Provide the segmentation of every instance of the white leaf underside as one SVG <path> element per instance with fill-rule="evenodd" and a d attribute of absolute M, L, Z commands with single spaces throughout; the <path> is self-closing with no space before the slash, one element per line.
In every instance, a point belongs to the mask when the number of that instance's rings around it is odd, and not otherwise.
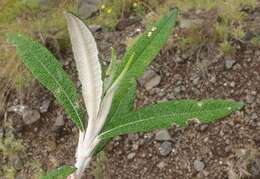
<path fill-rule="evenodd" d="M 76 61 L 76 65 L 78 72 L 79 79 L 82 85 L 82 92 L 87 111 L 89 118 L 89 124 L 93 122 L 97 117 L 100 106 L 102 95 L 102 87 L 101 68 L 98 57 L 98 51 L 96 43 L 94 38 L 92 34 L 85 24 L 81 20 L 75 16 L 66 12 L 65 14 L 68 24 L 68 28 L 70 35 L 71 42 L 75 60 Z"/>

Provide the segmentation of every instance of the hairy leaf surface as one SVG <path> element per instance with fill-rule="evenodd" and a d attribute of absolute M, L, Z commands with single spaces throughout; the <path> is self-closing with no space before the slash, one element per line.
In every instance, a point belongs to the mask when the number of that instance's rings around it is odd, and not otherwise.
<path fill-rule="evenodd" d="M 174 123 L 182 127 L 187 126 L 187 121 L 194 118 L 198 119 L 202 123 L 208 123 L 224 117 L 235 111 L 239 110 L 243 105 L 240 103 L 232 101 L 220 100 L 205 100 L 201 101 L 191 100 L 179 100 L 181 101 L 169 102 L 165 102 L 148 106 L 142 108 L 136 112 L 133 112 L 121 117 L 118 119 L 113 121 L 106 126 L 102 134 L 100 134 L 100 138 L 103 139 L 110 138 L 119 135 L 128 133 L 149 131 L 160 128 L 170 128 Z"/>
<path fill-rule="evenodd" d="M 64 108 L 74 122 L 80 130 L 84 130 L 83 114 L 78 102 L 78 98 L 75 86 L 54 56 L 44 47 L 39 43 L 19 34 L 8 33 L 7 36 L 9 42 L 15 45 L 18 54 L 21 58 L 23 62 L 32 73 L 36 79 L 37 79 L 47 88 L 52 92 L 58 101 Z"/>
<path fill-rule="evenodd" d="M 94 38 L 92 34 L 86 25 L 77 17 L 69 13 L 64 13 L 67 20 L 69 33 L 70 33 L 70 37 L 73 51 L 79 76 L 82 86 L 82 91 L 85 104 L 88 112 L 89 120 L 96 120 L 100 106 L 102 94 L 103 83 L 101 77 L 101 68 L 98 57 L 98 51 L 96 43 Z M 89 125 L 90 125 L 92 121 L 89 121 Z"/>
<path fill-rule="evenodd" d="M 48 172 L 46 176 L 41 177 L 41 179 L 67 179 L 67 177 L 71 174 L 76 171 L 76 168 L 71 166 L 63 166 L 59 168 L 50 172 Z"/>
<path fill-rule="evenodd" d="M 120 119 L 120 115 L 124 114 L 124 115 L 130 112 L 131 111 L 133 111 L 134 103 L 136 95 L 136 82 L 137 81 L 133 80 L 129 83 L 131 83 L 130 87 L 127 92 L 124 98 L 121 99 L 120 104 L 117 111 L 114 114 L 113 119 Z M 95 154 L 96 154 L 101 151 L 110 140 L 112 140 L 112 138 L 107 138 L 105 139 L 100 141 L 100 142 L 96 148 L 95 150 Z M 108 125 L 109 122 L 106 122 L 104 126 Z"/>

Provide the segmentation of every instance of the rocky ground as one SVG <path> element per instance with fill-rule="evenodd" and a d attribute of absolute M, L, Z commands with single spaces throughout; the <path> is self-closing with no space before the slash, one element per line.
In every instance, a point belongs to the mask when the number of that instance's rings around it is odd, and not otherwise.
<path fill-rule="evenodd" d="M 247 41 L 234 41 L 234 45 L 237 50 L 235 54 L 227 56 L 218 51 L 213 44 L 206 44 L 200 48 L 181 51 L 174 46 L 174 33 L 172 38 L 150 66 L 138 83 L 138 87 L 136 103 L 136 108 L 156 101 L 182 99 L 198 99 L 211 98 L 232 99 L 245 102 L 245 106 L 243 110 L 214 124 L 204 125 L 191 122 L 188 128 L 182 129 L 175 126 L 167 130 L 160 130 L 149 133 L 139 134 L 131 134 L 118 137 L 105 148 L 105 156 L 97 161 L 93 161 L 86 178 L 115 178 L 130 179 L 134 178 L 161 179 L 173 178 L 180 179 L 193 178 L 224 179 L 247 178 L 256 179 L 260 178 L 260 48 L 253 45 Z M 16 151 L 17 147 L 5 142 L 7 150 L 14 151 L 8 159 L 0 155 L 0 178 L 8 178 L 8 176 L 1 176 L 5 166 L 12 166 L 17 173 L 16 178 L 37 178 L 36 173 L 55 168 L 63 164 L 73 164 L 75 148 L 77 141 L 77 129 L 67 117 L 51 95 L 38 83 L 19 94 L 12 91 L 6 91 L 7 100 L 5 104 L 6 110 L 0 117 L 0 139 L 4 139 L 10 133 L 14 134 L 16 139 L 22 139 L 22 149 Z M 140 20 L 136 19 L 131 23 L 120 22 L 120 28 L 114 32 L 108 32 L 95 27 L 95 33 L 101 53 L 101 58 L 104 65 L 108 64 L 111 45 L 116 48 L 120 57 L 124 52 L 126 47 L 125 42 L 127 37 L 135 37 L 144 26 Z M 71 52 L 67 51 L 61 54 L 61 62 L 68 73 L 76 80 L 75 69 Z M 260 15 L 258 11 L 252 13 L 251 21 L 260 22 Z M 181 32 L 181 26 L 176 29 Z"/>

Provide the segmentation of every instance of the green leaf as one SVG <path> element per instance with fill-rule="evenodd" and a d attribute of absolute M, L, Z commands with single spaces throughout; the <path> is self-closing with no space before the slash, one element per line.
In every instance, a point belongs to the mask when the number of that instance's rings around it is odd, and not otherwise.
<path fill-rule="evenodd" d="M 124 116 L 121 116 L 120 119 L 115 120 L 105 127 L 104 131 L 99 135 L 102 140 L 109 138 L 119 135 L 136 132 L 144 132 L 149 131 L 160 128 L 170 128 L 174 123 L 182 127 L 188 126 L 187 125 L 188 120 L 195 118 L 197 119 L 202 123 L 209 123 L 226 116 L 233 112 L 238 110 L 242 108 L 243 104 L 236 102 L 232 101 L 220 100 L 205 100 L 201 101 L 191 100 L 179 100 L 181 101 L 169 102 L 165 102 L 144 107 L 139 110 L 140 111 L 130 113 Z"/>
<path fill-rule="evenodd" d="M 119 116 L 124 115 L 132 111 L 133 111 L 134 103 L 136 95 L 136 82 L 137 81 L 133 80 L 129 83 L 131 84 L 130 87 L 125 95 L 125 97 L 121 99 L 120 100 L 119 102 L 120 104 L 117 111 L 114 114 L 111 118 L 111 120 L 107 121 L 104 126 L 110 125 L 109 124 L 109 123 L 116 119 L 119 119 Z M 99 153 L 105 146 L 112 138 L 108 138 L 106 139 L 101 141 L 98 145 L 95 150 L 95 155 Z"/>
<path fill-rule="evenodd" d="M 117 117 L 123 114 L 125 114 L 129 112 L 133 111 L 135 99 L 136 97 L 136 90 L 137 86 L 136 81 L 132 79 L 129 83 L 130 84 L 127 90 L 127 92 L 124 97 L 119 101 L 119 105 L 112 118 L 111 117 L 111 121 L 112 121 Z"/>
<path fill-rule="evenodd" d="M 48 172 L 46 176 L 41 177 L 41 179 L 65 179 L 70 175 L 76 171 L 76 168 L 71 166 L 63 166 L 59 168 L 50 172 Z"/>
<path fill-rule="evenodd" d="M 74 123 L 76 124 L 79 129 L 84 130 L 84 125 L 83 114 L 78 102 L 78 98 L 75 86 L 54 56 L 44 47 L 39 43 L 19 34 L 8 33 L 7 36 L 8 41 L 14 45 L 15 45 L 18 54 L 21 58 L 23 62 L 32 73 L 36 79 L 37 79 L 48 89 L 52 92 L 57 99 L 59 103 L 63 106 L 65 110 L 69 115 Z"/>
<path fill-rule="evenodd" d="M 141 35 L 131 48 L 127 50 L 126 54 L 124 55 L 123 60 L 119 67 L 117 71 L 117 75 L 118 74 L 124 69 L 124 67 L 127 63 L 131 57 L 133 53 L 135 53 L 134 58 L 134 59 L 131 66 L 130 67 L 131 70 L 129 72 L 131 75 L 131 77 L 138 78 L 140 77 L 150 63 L 155 57 L 168 40 L 171 34 L 172 30 L 176 23 L 176 19 L 178 14 L 178 12 L 177 8 L 174 8 L 165 16 L 159 20 L 156 24 Z"/>
<path fill-rule="evenodd" d="M 122 81 L 121 85 L 114 96 L 113 103 L 108 119 L 109 121 L 113 117 L 115 112 L 118 111 L 119 105 L 121 104 L 120 102 L 125 96 L 131 84 L 131 80 L 133 79 L 137 80 L 140 77 L 147 67 L 167 41 L 170 35 L 171 35 L 172 29 L 175 25 L 178 12 L 179 11 L 175 8 L 170 11 L 168 15 L 164 16 L 163 18 L 158 21 L 154 27 L 157 30 L 149 29 L 144 33 L 143 33 L 136 42 L 126 53 L 124 57 L 122 62 L 117 69 L 115 77 L 117 77 L 124 68 L 127 63 L 130 59 L 134 53 L 134 58 L 129 70 L 125 77 Z M 148 36 L 151 31 L 152 35 Z"/>
<path fill-rule="evenodd" d="M 150 63 L 167 41 L 170 35 L 171 35 L 172 29 L 175 25 L 178 12 L 178 9 L 173 9 L 165 16 L 158 21 L 155 25 L 156 30 L 152 32 L 152 34 L 149 38 L 148 35 L 153 29 L 149 29 L 141 35 L 134 45 L 129 49 L 127 51 L 123 59 L 121 64 L 117 66 L 114 77 L 115 78 L 119 75 L 133 55 L 134 53 L 134 58 L 129 70 L 126 75 L 122 81 L 118 90 L 116 91 L 107 121 L 107 123 L 103 126 L 110 126 L 110 124 L 113 120 L 112 126 L 117 120 L 121 120 L 120 116 L 126 116 L 124 115 L 132 111 L 135 98 L 136 88 L 136 81 L 142 74 Z M 107 138 L 102 140 L 95 150 L 96 154 L 104 148 L 104 146 L 113 138 Z"/>

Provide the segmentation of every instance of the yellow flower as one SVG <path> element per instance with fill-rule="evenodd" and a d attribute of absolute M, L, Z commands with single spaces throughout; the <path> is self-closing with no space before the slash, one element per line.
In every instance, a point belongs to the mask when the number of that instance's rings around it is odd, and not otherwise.
<path fill-rule="evenodd" d="M 106 8 L 105 4 L 102 4 L 101 7 L 102 11 L 103 10 Z"/>
<path fill-rule="evenodd" d="M 107 8 L 107 10 L 106 10 L 109 15 L 112 11 L 112 8 Z"/>
<path fill-rule="evenodd" d="M 135 1 L 133 4 L 133 7 L 137 7 L 138 5 L 137 1 L 136 3 Z"/>

